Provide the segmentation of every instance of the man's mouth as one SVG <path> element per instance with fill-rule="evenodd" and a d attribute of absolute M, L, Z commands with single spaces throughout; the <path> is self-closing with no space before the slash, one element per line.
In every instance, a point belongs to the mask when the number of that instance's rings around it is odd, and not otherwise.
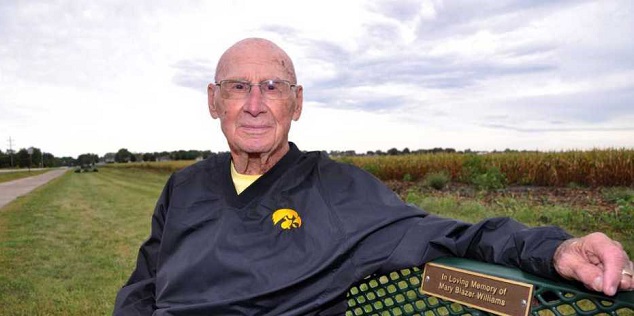
<path fill-rule="evenodd" d="M 267 131 L 272 127 L 268 125 L 254 125 L 250 124 L 248 125 L 241 125 L 240 128 L 241 129 L 244 131 L 248 133 L 255 133 L 255 134 L 259 133 L 263 133 Z"/>

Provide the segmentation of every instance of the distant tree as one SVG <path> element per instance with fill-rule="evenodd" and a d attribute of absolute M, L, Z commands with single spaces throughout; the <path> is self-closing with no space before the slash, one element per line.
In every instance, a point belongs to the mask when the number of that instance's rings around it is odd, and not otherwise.
<path fill-rule="evenodd" d="M 56 165 L 61 166 L 72 166 L 76 165 L 76 161 L 74 158 L 66 156 L 67 157 L 64 157 L 56 158 Z"/>
<path fill-rule="evenodd" d="M 118 150 L 118 151 L 115 155 L 115 162 L 122 163 L 128 162 L 131 161 L 132 153 L 125 148 L 122 148 Z"/>
<path fill-rule="evenodd" d="M 370 151 L 372 150 L 368 151 L 367 150 L 366 155 L 374 155 L 375 154 L 374 151 Z"/>
<path fill-rule="evenodd" d="M 56 167 L 60 165 L 56 163 L 56 160 L 53 154 L 44 152 L 46 153 L 43 153 L 43 163 L 44 167 Z"/>
<path fill-rule="evenodd" d="M 104 162 L 107 163 L 111 163 L 115 162 L 115 159 L 116 153 L 110 152 L 108 153 L 106 153 L 103 157 Z"/>
<path fill-rule="evenodd" d="M 180 158 L 184 152 L 184 150 L 181 150 L 177 151 L 172 151 L 170 154 L 170 159 L 173 160 L 178 160 L 182 159 Z"/>
<path fill-rule="evenodd" d="M 194 160 L 202 156 L 201 152 L 197 150 L 188 150 L 185 155 L 184 160 Z"/>
<path fill-rule="evenodd" d="M 29 168 L 30 166 L 31 158 L 29 154 L 28 153 L 27 149 L 23 148 L 17 152 L 16 157 L 17 165 L 21 168 Z"/>
<path fill-rule="evenodd" d="M 10 167 L 14 167 L 17 165 L 16 160 L 16 151 L 10 149 L 6 151 L 6 155 L 8 156 L 9 160 L 9 165 Z"/>
<path fill-rule="evenodd" d="M 38 148 L 33 148 L 33 149 L 31 157 L 31 167 L 41 167 L 42 159 L 42 153 L 40 149 Z"/>
<path fill-rule="evenodd" d="M 198 157 L 205 156 L 200 152 L 202 151 L 194 150 L 186 150 L 188 151 L 182 150 L 177 150 L 179 151 L 174 151 L 169 154 L 170 158 L 173 160 L 194 160 L 198 158 Z"/>
<path fill-rule="evenodd" d="M 157 161 L 162 161 L 171 160 L 171 156 L 169 152 L 165 151 L 163 151 L 159 153 L 155 153 Z"/>
<path fill-rule="evenodd" d="M 398 155 L 399 153 L 398 149 L 394 148 L 392 148 L 388 150 L 387 153 L 389 155 Z"/>
<path fill-rule="evenodd" d="M 142 156 L 142 160 L 145 162 L 156 161 L 156 156 L 152 153 L 144 153 Z"/>
<path fill-rule="evenodd" d="M 10 156 L 0 150 L 0 168 L 6 168 L 10 166 Z"/>
<path fill-rule="evenodd" d="M 409 154 L 410 152 L 409 148 L 405 147 L 402 152 L 402 154 Z"/>
<path fill-rule="evenodd" d="M 39 167 L 42 162 L 42 151 L 38 148 L 32 148 L 31 154 L 29 154 L 28 149 L 22 148 L 14 156 L 14 165 L 15 165 L 21 168 L 26 168 Z"/>
<path fill-rule="evenodd" d="M 99 159 L 98 155 L 90 153 L 86 153 L 78 156 L 76 160 L 77 165 L 92 165 L 98 162 L 100 160 Z"/>

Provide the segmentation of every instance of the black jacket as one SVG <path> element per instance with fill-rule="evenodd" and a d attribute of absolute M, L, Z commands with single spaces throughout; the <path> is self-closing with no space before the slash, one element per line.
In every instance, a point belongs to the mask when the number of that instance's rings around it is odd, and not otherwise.
<path fill-rule="evenodd" d="M 215 156 L 177 172 L 168 181 L 153 213 L 151 237 L 141 246 L 135 271 L 117 296 L 113 315 L 252 315 L 337 315 L 346 312 L 345 294 L 352 284 L 369 275 L 419 265 L 442 256 L 459 256 L 516 267 L 546 277 L 553 277 L 552 256 L 556 247 L 570 236 L 558 228 L 550 227 L 529 228 L 508 218 L 489 219 L 474 225 L 431 215 L 402 201 L 376 178 L 354 166 L 335 162 L 318 152 L 302 153 L 291 143 L 291 150 L 277 164 L 242 193 L 237 195 L 230 176 L 230 158 L 228 154 Z"/>

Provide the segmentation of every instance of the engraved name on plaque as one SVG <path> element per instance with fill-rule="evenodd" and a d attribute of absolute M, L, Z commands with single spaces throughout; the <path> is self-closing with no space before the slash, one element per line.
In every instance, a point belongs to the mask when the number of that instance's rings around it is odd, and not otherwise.
<path fill-rule="evenodd" d="M 433 296 L 499 315 L 526 316 L 529 312 L 533 289 L 533 285 L 488 275 L 435 263 L 427 263 L 424 270 L 421 285 L 421 292 Z"/>

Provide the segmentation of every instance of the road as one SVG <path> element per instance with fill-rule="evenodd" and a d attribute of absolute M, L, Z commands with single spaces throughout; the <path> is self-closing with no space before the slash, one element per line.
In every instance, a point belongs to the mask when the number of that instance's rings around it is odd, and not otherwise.
<path fill-rule="evenodd" d="M 50 181 L 51 180 L 60 176 L 69 170 L 67 167 L 62 169 L 55 169 L 49 172 L 39 175 L 27 178 L 23 178 L 8 182 L 0 183 L 0 209 L 18 197 L 27 194 L 36 188 Z"/>

